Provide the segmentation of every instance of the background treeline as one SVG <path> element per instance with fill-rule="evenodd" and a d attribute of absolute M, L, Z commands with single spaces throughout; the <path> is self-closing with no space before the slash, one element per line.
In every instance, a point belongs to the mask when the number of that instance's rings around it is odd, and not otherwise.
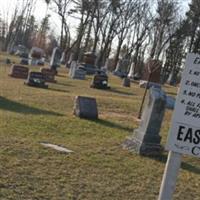
<path fill-rule="evenodd" d="M 187 13 L 183 13 L 180 5 L 180 1 L 176 0 L 156 0 L 152 1 L 146 0 L 46 0 L 46 14 L 41 22 L 37 23 L 33 13 L 35 1 L 29 0 L 23 0 L 23 4 L 17 5 L 16 6 L 9 24 L 0 14 L 0 42 L 1 48 L 5 51 L 19 44 L 23 45 L 30 49 L 33 46 L 44 48 L 47 54 L 51 54 L 52 50 L 55 46 L 59 46 L 68 55 L 73 51 L 75 60 L 81 60 L 83 53 L 89 51 L 95 52 L 98 56 L 96 61 L 98 67 L 104 66 L 107 58 L 113 57 L 113 68 L 115 69 L 120 58 L 130 59 L 130 63 L 138 64 L 144 62 L 146 58 L 158 59 L 163 61 L 163 69 L 167 72 L 172 71 L 178 73 L 187 52 L 200 52 L 200 0 L 192 0 L 189 5 L 189 9 Z M 51 28 L 51 18 L 49 10 L 57 14 L 60 20 L 60 31 L 58 38 L 55 33 Z M 76 26 L 76 32 L 68 25 L 74 21 Z"/>

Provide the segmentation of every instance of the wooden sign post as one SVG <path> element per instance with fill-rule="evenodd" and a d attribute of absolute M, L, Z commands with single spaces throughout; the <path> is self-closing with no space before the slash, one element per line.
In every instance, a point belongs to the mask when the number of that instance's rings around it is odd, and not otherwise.
<path fill-rule="evenodd" d="M 192 53 L 188 53 L 186 60 L 185 68 L 183 72 L 182 77 L 179 93 L 176 100 L 174 114 L 173 112 L 172 123 L 170 130 L 166 147 L 166 149 L 170 151 L 169 153 L 167 162 L 161 186 L 159 196 L 159 200 L 171 200 L 174 191 L 179 169 L 181 164 L 181 160 L 182 154 L 193 155 L 191 156 L 200 157 L 200 94 L 200 55 Z"/>

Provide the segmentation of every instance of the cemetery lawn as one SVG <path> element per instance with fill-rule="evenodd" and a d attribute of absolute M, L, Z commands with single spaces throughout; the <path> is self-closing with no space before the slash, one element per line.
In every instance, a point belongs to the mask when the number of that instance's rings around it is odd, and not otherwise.
<path fill-rule="evenodd" d="M 123 88 L 121 85 L 122 81 L 118 78 L 110 75 L 109 83 L 112 89 L 107 91 L 94 89 L 89 88 L 91 77 L 87 77 L 84 81 L 68 79 L 67 69 L 63 68 L 59 69 L 59 76 L 56 76 L 57 84 L 49 84 L 49 89 L 41 89 L 29 87 L 23 84 L 24 80 L 12 78 L 8 76 L 10 66 L 1 62 L 8 56 L 1 53 L 0 60 L 0 178 L 0 200 L 34 199 L 47 200 L 105 200 L 153 200 L 157 198 L 164 169 L 167 155 L 166 153 L 159 157 L 142 157 L 122 149 L 121 145 L 125 138 L 130 135 L 139 123 L 136 119 L 144 89 L 139 88 L 136 83 L 132 83 L 131 88 Z M 184 156 L 177 183 L 174 199 L 196 200 L 200 198 L 200 159 Z M 94 97 L 97 99 L 99 114 L 99 120 L 92 121 L 76 118 L 73 114 L 73 100 L 76 95 L 82 95 Z M 39 142 L 48 142 L 54 144 L 60 145 L 74 151 L 74 153 L 69 154 L 61 153 L 55 150 L 43 147 Z M 170 125 L 172 111 L 166 111 L 165 118 L 161 132 L 163 145 L 165 144 L 168 130 Z M 170 95 L 176 96 L 176 87 L 167 86 L 163 89 Z M 11 57 L 11 60 L 18 62 L 17 57 Z M 39 67 L 34 67 L 35 70 L 39 70 Z"/>

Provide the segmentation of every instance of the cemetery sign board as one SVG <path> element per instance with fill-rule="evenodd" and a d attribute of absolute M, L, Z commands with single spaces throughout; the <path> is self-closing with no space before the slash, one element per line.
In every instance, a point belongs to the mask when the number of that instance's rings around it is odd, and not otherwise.
<path fill-rule="evenodd" d="M 193 156 L 200 157 L 200 55 L 192 53 L 188 53 L 186 60 L 185 68 L 183 72 L 182 77 L 179 93 L 176 100 L 175 108 L 172 119 L 172 124 L 170 130 L 166 147 L 167 150 L 170 150 L 178 153 L 191 155 Z"/>

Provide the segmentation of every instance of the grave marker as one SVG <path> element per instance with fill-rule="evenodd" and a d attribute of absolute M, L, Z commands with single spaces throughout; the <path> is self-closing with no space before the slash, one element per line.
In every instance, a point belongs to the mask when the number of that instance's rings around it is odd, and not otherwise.
<path fill-rule="evenodd" d="M 91 87 L 90 85 L 91 88 L 102 89 L 110 89 L 110 87 L 108 85 L 108 77 L 104 71 L 98 71 L 96 75 L 95 73 L 93 80 L 92 81 Z"/>
<path fill-rule="evenodd" d="M 35 87 L 44 88 L 48 88 L 48 85 L 45 84 L 45 80 L 44 75 L 40 72 L 29 72 L 29 74 L 27 80 L 25 82 L 26 85 Z"/>
<path fill-rule="evenodd" d="M 19 65 L 12 65 L 10 74 L 8 74 L 12 77 L 16 78 L 27 79 L 29 71 L 29 68 Z"/>
<path fill-rule="evenodd" d="M 98 113 L 96 99 L 94 98 L 88 97 L 78 96 L 75 98 L 74 107 L 74 115 L 75 115 L 81 118 L 92 119 L 98 119 Z"/>
<path fill-rule="evenodd" d="M 55 71 L 51 69 L 47 68 L 41 68 L 40 70 L 43 75 L 46 82 L 56 83 L 54 82 L 56 82 L 55 77 Z"/>
<path fill-rule="evenodd" d="M 123 144 L 123 148 L 127 149 L 131 151 L 134 151 L 142 155 L 155 155 L 159 154 L 162 150 L 162 148 L 160 144 L 161 138 L 160 134 L 159 134 L 164 115 L 165 111 L 166 100 L 166 96 L 164 92 L 161 90 L 157 88 L 152 87 L 149 92 L 148 102 L 147 103 L 144 110 L 142 115 L 142 119 L 140 125 L 138 129 L 134 130 L 133 136 L 129 137 Z"/>
<path fill-rule="evenodd" d="M 57 47 L 56 46 L 53 50 L 52 57 L 51 55 L 50 68 L 54 70 L 55 70 L 59 67 L 60 67 L 61 62 L 60 64 L 60 62 L 62 54 L 61 53 L 60 49 Z"/>

